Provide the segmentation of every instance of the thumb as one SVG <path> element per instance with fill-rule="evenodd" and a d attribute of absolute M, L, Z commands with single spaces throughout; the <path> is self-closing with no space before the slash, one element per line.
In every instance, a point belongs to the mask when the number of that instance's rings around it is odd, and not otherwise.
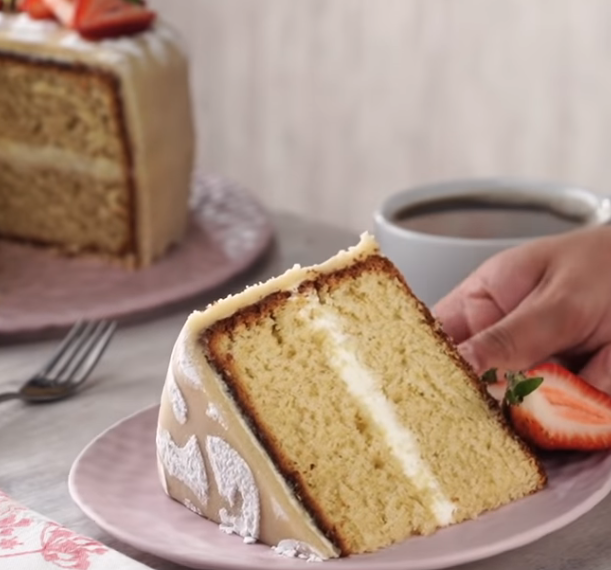
<path fill-rule="evenodd" d="M 490 368 L 517 370 L 527 368 L 547 359 L 571 345 L 572 332 L 563 316 L 563 312 L 544 300 L 540 295 L 533 293 L 528 297 L 513 311 L 496 323 L 478 333 L 458 347 L 464 358 L 475 368 L 476 372 L 481 373 Z"/>
<path fill-rule="evenodd" d="M 596 352 L 582 369 L 580 375 L 587 381 L 599 389 L 611 394 L 611 344 L 607 344 Z"/>

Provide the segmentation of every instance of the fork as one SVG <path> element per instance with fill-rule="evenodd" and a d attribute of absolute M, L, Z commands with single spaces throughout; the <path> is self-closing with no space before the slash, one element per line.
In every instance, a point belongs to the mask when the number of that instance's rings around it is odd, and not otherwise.
<path fill-rule="evenodd" d="M 79 321 L 74 325 L 46 364 L 17 390 L 0 394 L 0 402 L 9 400 L 18 399 L 28 403 L 48 403 L 69 397 L 74 394 L 77 390 L 89 376 L 104 352 L 113 335 L 116 328 L 116 321 Z"/>

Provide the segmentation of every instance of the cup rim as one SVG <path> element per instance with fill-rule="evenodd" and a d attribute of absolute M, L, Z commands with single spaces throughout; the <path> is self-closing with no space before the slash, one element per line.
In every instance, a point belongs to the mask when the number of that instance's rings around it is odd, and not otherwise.
<path fill-rule="evenodd" d="M 520 190 L 539 197 L 558 197 L 560 191 L 564 197 L 569 195 L 573 198 L 589 204 L 596 217 L 591 221 L 583 224 L 579 229 L 590 227 L 599 227 L 611 222 L 611 197 L 601 194 L 580 186 L 564 183 L 513 177 L 483 177 L 473 178 L 455 179 L 417 185 L 392 194 L 384 199 L 382 203 L 374 213 L 374 222 L 378 228 L 382 227 L 397 237 L 416 239 L 433 243 L 471 246 L 513 246 L 537 239 L 537 236 L 509 238 L 482 238 L 436 235 L 405 228 L 394 223 L 391 218 L 397 210 L 434 198 L 451 197 L 476 193 L 485 189 L 488 192 L 515 190 Z"/>

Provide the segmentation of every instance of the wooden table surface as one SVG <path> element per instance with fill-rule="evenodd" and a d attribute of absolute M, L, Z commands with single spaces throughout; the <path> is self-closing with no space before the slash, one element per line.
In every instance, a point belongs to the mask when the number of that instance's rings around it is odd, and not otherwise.
<path fill-rule="evenodd" d="M 269 255 L 245 275 L 220 290 L 158 319 L 120 328 L 87 388 L 74 398 L 47 406 L 27 407 L 17 402 L 2 403 L 0 410 L 0 489 L 29 507 L 79 532 L 95 538 L 157 570 L 179 570 L 177 566 L 133 549 L 118 542 L 85 517 L 71 499 L 67 487 L 67 479 L 72 462 L 87 443 L 107 427 L 128 415 L 158 402 L 171 349 L 175 339 L 190 310 L 201 306 L 216 297 L 241 289 L 245 284 L 255 282 L 278 273 L 296 263 L 307 264 L 322 261 L 336 251 L 357 242 L 357 235 L 285 214 L 275 215 L 277 242 Z M 533 570 L 608 570 L 611 566 L 611 496 L 589 513 L 569 526 L 528 546 L 509 553 L 461 567 L 467 570 L 512 570 L 523 567 Z M 8 389 L 37 369 L 57 343 L 52 341 L 0 346 L 0 390 Z"/>

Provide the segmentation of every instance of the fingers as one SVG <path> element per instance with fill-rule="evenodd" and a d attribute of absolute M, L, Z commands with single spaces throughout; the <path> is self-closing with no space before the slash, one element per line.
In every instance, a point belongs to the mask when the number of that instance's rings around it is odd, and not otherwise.
<path fill-rule="evenodd" d="M 561 308 L 561 301 L 547 290 L 541 293 L 535 289 L 516 309 L 493 325 L 479 332 L 459 346 L 459 351 L 479 374 L 492 367 L 516 370 L 527 368 L 548 359 L 553 355 L 561 352 L 573 343 L 571 323 Z"/>
<path fill-rule="evenodd" d="M 442 326 L 458 345 L 463 355 L 480 373 L 491 367 L 514 370 L 528 368 L 557 355 L 586 354 L 603 345 L 582 371 L 591 382 L 611 392 L 611 341 L 611 322 L 608 317 L 611 311 L 608 293 L 609 274 L 609 248 L 600 242 L 603 236 L 600 230 L 537 240 L 494 256 L 435 306 L 434 311 Z M 606 230 L 605 236 L 611 240 L 611 229 Z"/>
<path fill-rule="evenodd" d="M 504 317 L 505 313 L 488 291 L 486 283 L 482 281 L 479 275 L 476 275 L 464 282 L 462 286 L 437 304 L 434 309 L 434 314 L 440 321 L 445 332 L 458 344 L 462 343 L 474 334 L 495 323 Z"/>
<path fill-rule="evenodd" d="M 611 394 L 611 344 L 608 344 L 597 351 L 582 369 L 580 375 L 587 381 L 599 389 Z"/>
<path fill-rule="evenodd" d="M 433 311 L 447 334 L 459 345 L 474 335 L 493 325 L 518 306 L 523 299 L 537 286 L 545 270 L 546 259 L 540 243 L 507 250 L 493 257 L 483 264 L 448 295 L 438 302 Z"/>

